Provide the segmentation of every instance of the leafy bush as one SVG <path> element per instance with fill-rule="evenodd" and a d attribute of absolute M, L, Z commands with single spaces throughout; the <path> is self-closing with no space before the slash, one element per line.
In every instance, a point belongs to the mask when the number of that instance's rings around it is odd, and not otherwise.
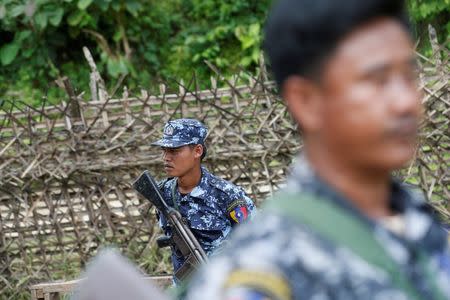
<path fill-rule="evenodd" d="M 448 48 L 450 45 L 450 0 L 409 0 L 408 3 L 410 14 L 413 20 L 413 24 L 422 49 L 426 51 L 429 47 L 428 30 L 428 23 L 437 29 L 441 43 L 445 43 Z"/>
<path fill-rule="evenodd" d="M 265 0 L 253 4 L 248 0 L 232 1 L 206 0 L 185 1 L 181 0 L 149 1 L 127 0 L 4 0 L 0 5 L 1 40 L 0 45 L 0 63 L 2 67 L 0 73 L 0 93 L 5 93 L 7 98 L 21 98 L 30 103 L 40 104 L 42 96 L 48 96 L 51 102 L 63 95 L 62 91 L 58 90 L 53 82 L 59 76 L 66 75 L 78 86 L 87 87 L 89 69 L 82 53 L 82 46 L 87 46 L 92 52 L 100 70 L 109 79 L 116 79 L 123 75 L 127 75 L 126 84 L 132 88 L 140 85 L 148 87 L 152 82 L 171 77 L 191 78 L 193 69 L 201 78 L 208 78 L 211 72 L 202 61 L 207 60 L 221 67 L 242 66 L 255 69 L 260 50 L 260 29 L 269 1 Z M 112 84 L 116 80 L 106 80 Z"/>
<path fill-rule="evenodd" d="M 65 94 L 56 87 L 54 80 L 61 76 L 68 76 L 75 86 L 87 90 L 89 75 L 89 69 L 82 52 L 82 46 L 88 46 L 107 82 L 113 86 L 119 77 L 126 75 L 125 84 L 130 88 L 157 86 L 158 81 L 174 78 L 190 79 L 194 70 L 200 82 L 206 82 L 213 72 L 203 63 L 207 60 L 231 74 L 241 67 L 254 72 L 260 53 L 262 27 L 271 1 L 229 0 L 146 0 L 1 0 L 0 8 L 0 95 L 8 99 L 20 99 L 36 105 L 42 103 L 44 97 L 51 103 L 58 102 Z M 409 4 L 419 37 L 425 41 L 427 23 L 431 22 L 438 30 L 443 38 L 448 37 L 450 32 L 449 14 L 450 0 L 409 0 Z"/>

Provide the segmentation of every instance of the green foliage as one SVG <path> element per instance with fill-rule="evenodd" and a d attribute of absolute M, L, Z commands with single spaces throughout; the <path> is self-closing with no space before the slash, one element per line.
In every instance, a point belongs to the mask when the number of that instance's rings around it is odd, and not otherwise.
<path fill-rule="evenodd" d="M 20 45 L 17 43 L 11 43 L 3 46 L 0 50 L 0 58 L 2 65 L 7 65 L 11 63 L 15 58 L 16 57 L 19 50 Z"/>
<path fill-rule="evenodd" d="M 265 19 L 265 15 L 270 1 L 260 1 L 254 2 L 246 0 L 236 1 L 195 0 L 185 2 L 182 10 L 184 17 L 183 21 L 185 30 L 177 34 L 175 47 L 168 59 L 172 62 L 168 67 L 168 75 L 180 74 L 184 77 L 189 77 L 195 69 L 200 78 L 204 78 L 211 74 L 203 62 L 206 60 L 231 73 L 235 72 L 239 65 L 253 70 L 257 65 L 260 49 L 261 33 L 260 28 Z"/>
<path fill-rule="evenodd" d="M 425 50 L 429 48 L 428 29 L 428 24 L 432 25 L 437 31 L 439 35 L 439 41 L 442 43 L 446 43 L 447 46 L 450 46 L 450 0 L 408 0 L 409 13 L 412 18 L 414 27 L 422 49 Z"/>
<path fill-rule="evenodd" d="M 189 80 L 194 72 L 201 82 L 206 82 L 213 73 L 204 63 L 205 59 L 230 75 L 242 67 L 253 72 L 258 66 L 257 62 L 261 52 L 262 28 L 271 1 L 227 0 L 146 0 L 1 0 L 0 5 L 0 96 L 9 100 L 18 99 L 37 105 L 47 98 L 49 103 L 55 103 L 65 96 L 64 92 L 56 87 L 54 80 L 61 76 L 68 76 L 75 86 L 83 90 L 88 90 L 89 70 L 81 48 L 86 45 L 91 51 L 100 71 L 112 87 L 119 77 L 126 75 L 125 84 L 132 89 L 141 86 L 148 88 L 160 81 L 172 78 Z M 431 23 L 438 30 L 442 42 L 450 35 L 449 14 L 450 0 L 409 0 L 409 5 L 418 35 L 423 42 L 427 40 L 427 24 Z"/>
<path fill-rule="evenodd" d="M 149 87 L 154 82 L 169 78 L 191 78 L 194 69 L 200 78 L 207 79 L 212 73 L 203 62 L 207 60 L 231 73 L 239 66 L 255 69 L 260 52 L 261 25 L 264 20 L 269 1 L 265 0 L 253 4 L 247 0 L 232 1 L 204 0 L 186 1 L 180 0 L 150 1 L 128 0 L 4 0 L 0 5 L 1 40 L 0 45 L 0 94 L 5 94 L 7 98 L 20 98 L 28 103 L 39 104 L 43 96 L 47 96 L 50 102 L 55 102 L 65 94 L 54 85 L 54 80 L 63 75 L 68 76 L 76 86 L 86 89 L 89 78 L 89 69 L 82 52 L 82 46 L 87 46 L 93 54 L 99 69 L 112 86 L 118 78 L 127 74 L 126 84 L 131 88 L 142 86 Z"/>

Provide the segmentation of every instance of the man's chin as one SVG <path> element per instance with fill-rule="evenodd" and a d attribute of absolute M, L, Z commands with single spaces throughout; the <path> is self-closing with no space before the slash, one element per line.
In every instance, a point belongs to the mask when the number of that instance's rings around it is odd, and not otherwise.
<path fill-rule="evenodd" d="M 393 171 L 401 169 L 408 165 L 413 160 L 415 155 L 415 151 L 411 149 L 397 149 L 397 151 L 386 151 L 384 156 L 383 156 L 381 161 L 378 164 L 380 167 L 390 171 Z"/>
<path fill-rule="evenodd" d="M 172 168 L 165 168 L 165 172 L 168 177 L 178 177 L 177 174 L 176 170 L 175 170 Z"/>

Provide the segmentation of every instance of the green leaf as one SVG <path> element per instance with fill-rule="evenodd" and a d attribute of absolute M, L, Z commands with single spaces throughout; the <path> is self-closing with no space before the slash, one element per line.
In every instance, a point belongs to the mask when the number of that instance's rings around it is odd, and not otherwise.
<path fill-rule="evenodd" d="M 17 6 L 13 6 L 10 11 L 10 16 L 14 18 L 19 16 L 19 15 L 23 14 L 25 10 L 25 6 L 23 5 L 15 5 Z"/>
<path fill-rule="evenodd" d="M 64 9 L 60 7 L 53 11 L 53 12 L 49 19 L 50 24 L 51 24 L 56 27 L 60 24 L 61 21 L 64 14 Z"/>
<path fill-rule="evenodd" d="M 113 40 L 116 42 L 120 41 L 122 37 L 122 33 L 119 29 L 118 32 L 117 30 L 113 36 Z"/>
<path fill-rule="evenodd" d="M 47 14 L 43 12 L 40 12 L 36 14 L 35 13 L 34 20 L 37 26 L 41 29 L 45 29 L 47 26 L 48 16 Z"/>
<path fill-rule="evenodd" d="M 129 0 L 125 2 L 126 10 L 131 13 L 134 17 L 137 17 L 140 10 L 141 10 L 142 6 L 140 2 L 133 0 Z"/>
<path fill-rule="evenodd" d="M 23 30 L 25 31 L 16 32 L 14 40 L 18 42 L 16 43 L 21 43 L 31 35 L 31 30 Z"/>
<path fill-rule="evenodd" d="M 79 0 L 77 5 L 80 10 L 84 10 L 94 1 L 92 0 Z"/>
<path fill-rule="evenodd" d="M 109 75 L 115 78 L 116 78 L 121 74 L 127 74 L 128 72 L 128 70 L 125 61 L 122 59 L 108 58 L 107 63 L 107 68 Z"/>
<path fill-rule="evenodd" d="M 100 9 L 104 12 L 107 11 L 109 7 L 109 2 L 111 1 L 101 0 L 97 0 L 96 3 L 97 6 L 101 8 Z"/>
<path fill-rule="evenodd" d="M 68 16 L 67 21 L 70 26 L 75 26 L 79 24 L 82 20 L 85 12 L 81 10 L 79 10 L 74 12 Z"/>
<path fill-rule="evenodd" d="M 50 2 L 49 0 L 36 0 L 35 3 L 37 6 L 42 6 Z"/>
<path fill-rule="evenodd" d="M 255 24 L 251 24 L 249 28 L 249 34 L 255 37 L 259 36 L 260 32 L 260 24 L 258 23 L 253 23 Z"/>
<path fill-rule="evenodd" d="M 2 65 L 9 65 L 16 57 L 18 53 L 20 46 L 16 43 L 11 43 L 6 45 L 5 45 L 1 48 L 0 49 L 0 60 Z"/>
<path fill-rule="evenodd" d="M 30 58 L 33 54 L 35 50 L 34 46 L 33 48 L 29 48 L 25 50 L 22 50 L 22 56 L 26 58 Z"/>
<path fill-rule="evenodd" d="M 252 52 L 251 57 L 253 62 L 258 62 L 259 58 L 260 58 L 260 54 L 261 52 L 259 47 L 254 47 Z"/>
<path fill-rule="evenodd" d="M 159 61 L 157 55 L 152 51 L 148 51 L 144 53 L 144 59 L 149 62 L 149 63 L 153 65 L 157 65 Z"/>
<path fill-rule="evenodd" d="M 241 65 L 245 67 L 249 66 L 252 62 L 252 58 L 248 56 L 244 57 L 243 57 L 240 62 Z"/>
<path fill-rule="evenodd" d="M 242 43 L 242 49 L 244 49 L 244 50 L 249 48 L 253 46 L 254 45 L 256 41 L 255 40 L 252 36 L 244 36 L 241 41 Z"/>
<path fill-rule="evenodd" d="M 0 20 L 4 18 L 6 15 L 6 9 L 4 5 L 0 5 Z"/>
<path fill-rule="evenodd" d="M 111 7 L 112 7 L 113 10 L 119 12 L 121 9 L 121 3 L 117 1 L 116 1 L 114 2 L 113 2 Z"/>

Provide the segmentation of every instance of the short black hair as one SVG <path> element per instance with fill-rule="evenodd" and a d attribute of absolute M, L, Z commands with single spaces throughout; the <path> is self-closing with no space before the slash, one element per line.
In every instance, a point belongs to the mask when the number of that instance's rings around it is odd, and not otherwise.
<path fill-rule="evenodd" d="M 280 89 L 283 82 L 291 75 L 298 75 L 315 80 L 319 76 L 324 61 L 332 52 L 342 38 L 362 24 L 378 17 L 391 17 L 399 21 L 409 29 L 409 23 L 405 11 L 405 0 L 279 0 L 273 5 L 266 24 L 264 45 L 265 51 L 268 56 L 275 79 Z"/>

